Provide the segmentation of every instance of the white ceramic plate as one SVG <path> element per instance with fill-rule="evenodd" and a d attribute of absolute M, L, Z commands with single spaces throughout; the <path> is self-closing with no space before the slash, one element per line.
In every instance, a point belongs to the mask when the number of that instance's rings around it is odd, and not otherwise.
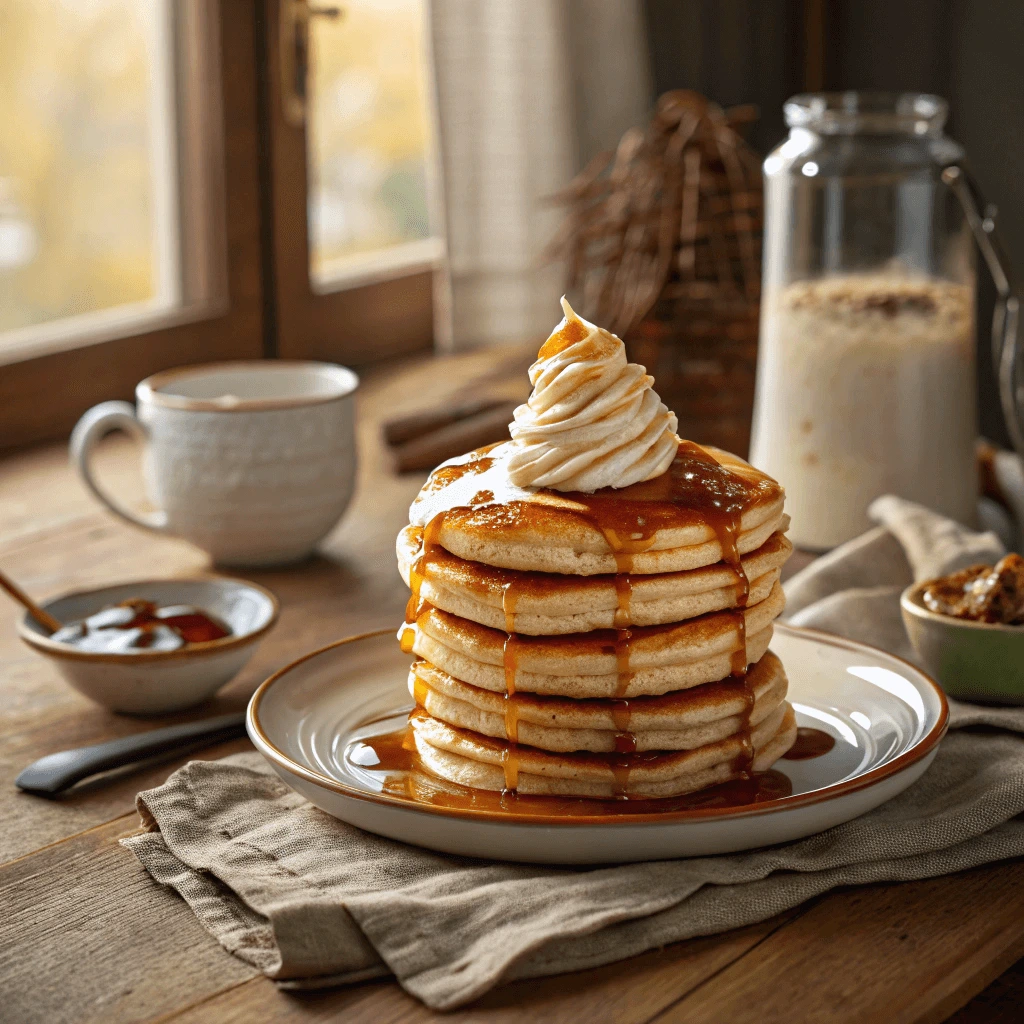
<path fill-rule="evenodd" d="M 799 724 L 829 732 L 837 742 L 826 755 L 803 761 L 780 761 L 775 767 L 791 778 L 792 796 L 736 807 L 710 807 L 641 814 L 512 815 L 487 807 L 428 805 L 382 789 L 382 773 L 359 767 L 361 735 L 399 727 L 411 703 L 406 685 L 410 656 L 402 654 L 391 630 L 342 640 L 294 662 L 260 685 L 248 708 L 248 731 L 253 741 L 284 781 L 326 812 L 365 830 L 444 852 L 495 859 L 560 864 L 625 862 L 732 852 L 793 840 L 827 829 L 869 811 L 907 788 L 926 770 L 947 727 L 948 708 L 939 685 L 907 662 L 867 646 L 821 633 L 777 624 L 772 648 L 784 663 Z"/>

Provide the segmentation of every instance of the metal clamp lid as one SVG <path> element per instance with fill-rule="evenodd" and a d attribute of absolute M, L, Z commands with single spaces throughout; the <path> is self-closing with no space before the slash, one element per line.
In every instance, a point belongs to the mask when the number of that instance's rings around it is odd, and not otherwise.
<path fill-rule="evenodd" d="M 996 233 L 996 207 L 984 204 L 977 185 L 964 167 L 951 164 L 942 170 L 942 181 L 953 190 L 960 202 L 969 225 L 997 290 L 997 298 L 992 327 L 992 355 L 1004 419 L 1012 442 L 1018 454 L 1024 456 L 1024 425 L 1022 418 L 1024 407 L 1024 389 L 1019 382 L 1018 336 L 1020 303 L 1010 276 L 1009 261 Z"/>

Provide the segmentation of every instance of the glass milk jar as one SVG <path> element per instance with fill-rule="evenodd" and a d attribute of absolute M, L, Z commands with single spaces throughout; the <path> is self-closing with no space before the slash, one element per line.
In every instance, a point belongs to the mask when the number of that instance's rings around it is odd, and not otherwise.
<path fill-rule="evenodd" d="M 830 548 L 870 528 L 866 507 L 879 495 L 893 492 L 973 526 L 977 499 L 973 249 L 970 228 L 955 192 L 942 181 L 943 169 L 962 162 L 962 149 L 942 133 L 947 107 L 937 96 L 846 93 L 796 96 L 784 106 L 790 136 L 765 159 L 764 281 L 751 461 L 784 484 L 794 543 L 812 549 Z"/>

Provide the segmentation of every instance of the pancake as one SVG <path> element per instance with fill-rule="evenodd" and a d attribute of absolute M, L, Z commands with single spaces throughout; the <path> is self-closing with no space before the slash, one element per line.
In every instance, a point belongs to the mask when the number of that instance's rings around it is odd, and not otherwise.
<path fill-rule="evenodd" d="M 465 684 L 426 662 L 417 662 L 410 671 L 410 689 L 417 704 L 431 716 L 457 728 L 550 751 L 563 752 L 581 750 L 599 752 L 689 750 L 715 742 L 765 720 L 786 698 L 787 681 L 779 659 L 769 651 L 750 670 L 746 680 L 731 679 L 660 697 L 643 697 L 630 700 L 583 700 L 515 694 L 511 698 Z"/>
<path fill-rule="evenodd" d="M 509 569 L 584 576 L 620 572 L 647 574 L 695 569 L 755 551 L 786 526 L 783 490 L 775 481 L 732 454 L 683 441 L 669 471 L 654 479 L 619 489 L 607 488 L 591 493 L 525 490 L 509 485 L 506 465 L 515 450 L 511 441 L 449 461 L 431 474 L 410 510 L 410 523 L 429 530 L 429 541 L 466 560 Z"/>
<path fill-rule="evenodd" d="M 699 526 L 659 531 L 643 551 L 613 550 L 602 535 L 584 521 L 559 520 L 557 516 L 509 508 L 501 519 L 461 508 L 450 513 L 438 531 L 438 544 L 462 558 L 504 568 L 584 576 L 622 572 L 642 574 L 673 572 L 703 567 L 723 560 L 723 546 L 710 527 Z M 774 533 L 789 527 L 783 512 L 783 500 L 777 502 L 754 510 L 744 518 L 735 544 L 740 556 L 756 550 Z M 546 545 L 544 536 L 552 537 L 552 543 Z"/>
<path fill-rule="evenodd" d="M 785 601 L 781 586 L 776 583 L 767 599 L 742 611 L 717 612 L 677 624 L 549 637 L 512 636 L 431 607 L 401 631 L 412 633 L 411 651 L 463 682 L 495 692 L 507 692 L 509 680 L 517 691 L 573 697 L 629 697 L 661 694 L 721 679 L 744 668 L 764 655 L 770 641 L 772 623 L 784 609 Z"/>
<path fill-rule="evenodd" d="M 734 735 L 692 750 L 626 755 L 606 755 L 591 753 L 554 753 L 502 742 L 450 726 L 418 710 L 410 718 L 416 750 L 423 768 L 440 778 L 468 787 L 497 791 L 512 789 L 521 794 L 572 796 L 601 799 L 620 797 L 659 798 L 684 795 L 742 776 L 745 771 L 760 772 L 768 770 L 795 742 L 797 726 L 793 708 L 785 701 L 750 733 L 754 757 L 749 762 L 744 738 Z"/>
<path fill-rule="evenodd" d="M 452 459 L 433 470 L 414 502 L 396 546 L 400 572 L 412 592 L 399 638 L 403 651 L 417 655 L 408 680 L 416 703 L 402 745 L 404 765 L 413 746 L 426 779 L 481 790 L 593 799 L 675 797 L 767 769 L 796 739 L 796 723 L 781 662 L 768 651 L 774 621 L 785 608 L 780 569 L 791 552 L 782 486 L 735 455 L 677 437 L 677 417 L 660 401 L 644 368 L 628 361 L 622 341 L 576 316 L 563 298 L 564 320 L 543 345 L 530 371 L 531 399 L 516 408 L 508 440 Z"/>
<path fill-rule="evenodd" d="M 550 635 L 588 632 L 592 630 L 673 623 L 736 606 L 742 594 L 736 570 L 722 562 L 706 567 L 667 574 L 574 576 L 514 571 L 467 561 L 438 548 L 426 562 L 418 597 L 435 607 L 486 626 L 529 635 Z M 749 582 L 748 605 L 765 601 L 779 578 L 779 571 L 792 551 L 792 545 L 781 533 L 773 533 L 762 546 L 742 558 L 742 569 Z M 398 535 L 397 552 L 400 572 L 407 585 L 422 548 L 422 530 L 409 526 Z"/>

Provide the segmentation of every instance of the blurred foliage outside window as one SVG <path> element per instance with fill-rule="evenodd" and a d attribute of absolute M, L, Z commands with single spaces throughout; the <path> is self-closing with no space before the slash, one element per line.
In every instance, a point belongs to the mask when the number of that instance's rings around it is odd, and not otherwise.
<path fill-rule="evenodd" d="M 179 295 L 172 46 L 169 0 L 4 0 L 0 22 L 0 333 L 119 306 L 147 312 L 175 306 Z"/>
<path fill-rule="evenodd" d="M 364 263 L 371 254 L 418 241 L 429 252 L 432 228 L 429 210 L 429 182 L 433 145 L 429 94 L 428 20 L 425 0 L 350 0 L 342 4 L 343 16 L 334 20 L 316 18 L 311 21 L 312 68 L 310 86 L 308 210 L 312 279 L 324 280 Z"/>
<path fill-rule="evenodd" d="M 127 318 L 173 308 L 181 302 L 173 28 L 174 0 L 4 0 L 0 23 L 0 355 L 21 345 L 26 333 L 61 320 L 72 333 L 83 314 Z M 434 150 L 426 0 L 346 0 L 340 19 L 312 19 L 311 108 L 308 125 L 310 278 L 325 285 L 401 250 L 427 260 L 441 253 L 430 218 L 430 182 Z"/>

